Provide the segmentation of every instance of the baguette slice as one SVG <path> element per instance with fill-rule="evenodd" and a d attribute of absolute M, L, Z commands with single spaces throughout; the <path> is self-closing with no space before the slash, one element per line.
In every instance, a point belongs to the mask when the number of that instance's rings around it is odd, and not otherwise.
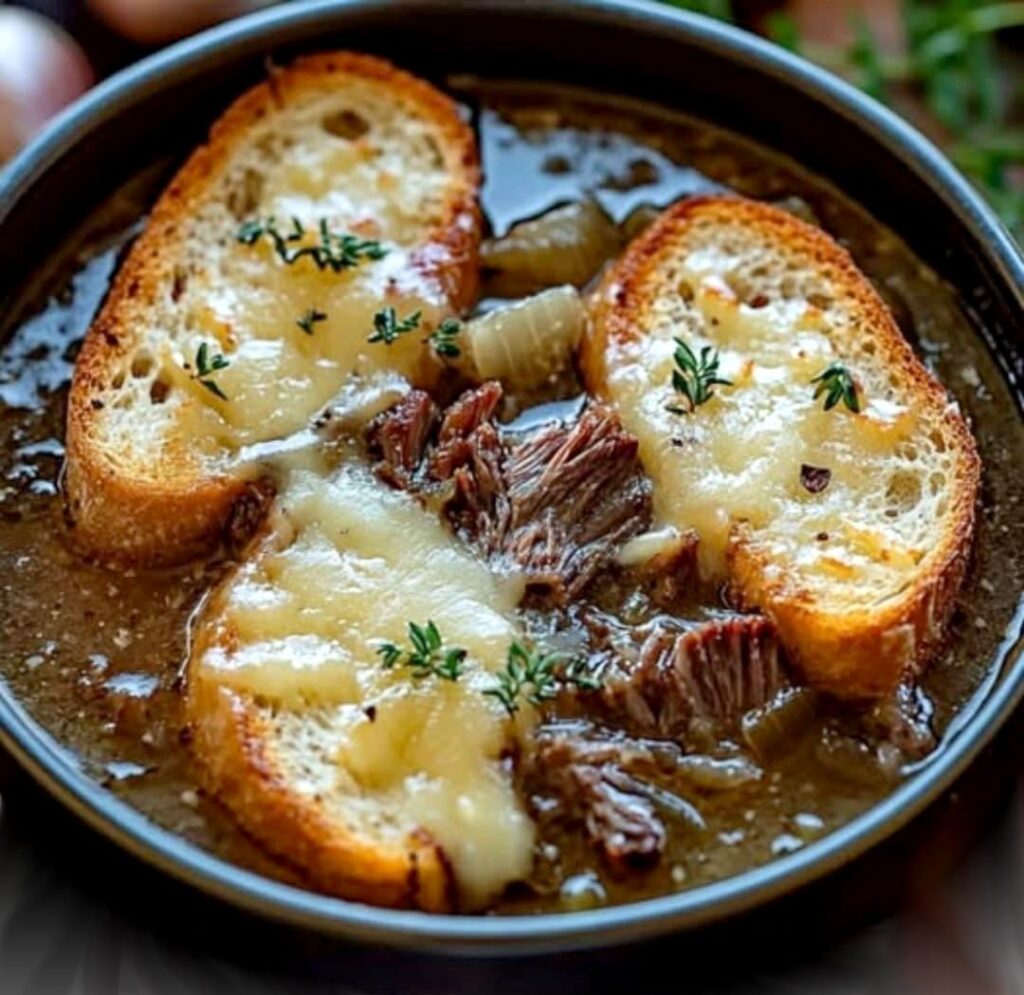
<path fill-rule="evenodd" d="M 716 197 L 683 201 L 670 209 L 634 242 L 606 276 L 592 303 L 593 328 L 583 347 L 582 364 L 588 386 L 617 405 L 626 428 L 639 438 L 641 458 L 654 483 L 656 519 L 700 536 L 700 569 L 710 579 L 727 582 L 743 604 L 760 609 L 776 622 L 787 651 L 810 683 L 843 697 L 864 698 L 884 693 L 921 666 L 940 640 L 962 581 L 972 537 L 980 468 L 975 444 L 958 407 L 915 357 L 880 297 L 844 250 L 823 232 L 776 208 L 736 198 Z M 713 387 L 713 397 L 686 414 L 667 409 L 689 406 L 673 385 L 675 336 L 699 355 L 705 345 L 720 353 L 719 376 L 733 383 Z M 837 360 L 855 377 L 860 413 L 852 412 L 843 401 L 827 412 L 812 380 Z"/>
<path fill-rule="evenodd" d="M 79 544 L 86 552 L 122 565 L 166 563 L 186 559 L 214 544 L 233 506 L 258 472 L 249 447 L 299 431 L 352 372 L 389 368 L 427 386 L 441 367 L 423 338 L 439 322 L 475 299 L 480 220 L 477 196 L 479 173 L 474 137 L 452 102 L 426 83 L 371 57 L 343 52 L 304 57 L 245 94 L 228 109 L 162 195 L 86 338 L 76 368 L 69 401 L 66 490 Z M 243 224 L 272 218 L 283 238 L 292 235 L 296 218 L 305 234 L 286 244 L 289 251 L 319 243 L 321 221 L 332 235 L 352 235 L 381 249 L 357 249 L 350 265 L 335 271 L 306 255 L 288 264 L 267 234 L 246 245 L 239 237 Z M 393 306 L 398 321 L 420 311 L 418 329 L 392 344 L 368 343 L 377 311 Z M 229 365 L 199 381 L 196 360 L 202 344 L 210 358 L 222 353 Z M 304 330 L 298 322 L 313 311 L 320 313 Z"/>
<path fill-rule="evenodd" d="M 204 786 L 227 806 L 240 825 L 270 850 L 303 872 L 313 888 L 377 904 L 444 910 L 481 908 L 509 882 L 530 874 L 535 830 L 514 787 L 509 759 L 528 708 L 511 723 L 496 699 L 486 694 L 519 632 L 515 616 L 524 581 L 495 574 L 411 496 L 381 484 L 366 465 L 352 459 L 332 474 L 295 470 L 278 498 L 262 543 L 211 597 L 196 628 L 187 673 L 186 711 Z M 459 680 L 415 676 L 406 665 L 384 666 L 376 648 L 384 641 L 408 647 L 407 623 L 434 621 L 446 645 L 467 651 Z"/>

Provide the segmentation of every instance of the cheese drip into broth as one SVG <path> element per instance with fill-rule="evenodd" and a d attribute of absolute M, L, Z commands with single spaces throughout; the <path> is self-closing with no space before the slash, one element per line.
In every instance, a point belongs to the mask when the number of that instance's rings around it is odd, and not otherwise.
<path fill-rule="evenodd" d="M 422 829 L 445 850 L 467 905 L 481 905 L 510 881 L 529 876 L 535 830 L 517 795 L 504 757 L 517 730 L 496 701 L 485 694 L 518 634 L 515 610 L 522 594 L 522 581 L 494 574 L 445 529 L 435 514 L 420 507 L 409 495 L 382 486 L 364 464 L 344 463 L 331 477 L 296 469 L 279 501 L 278 524 L 271 538 L 219 592 L 199 628 L 203 676 L 278 710 L 313 717 L 314 724 L 330 731 L 334 765 L 329 777 L 311 778 L 300 790 L 335 797 L 347 820 L 375 820 L 373 832 L 403 839 Z M 426 622 L 433 619 L 448 646 L 466 649 L 465 671 L 457 681 L 413 677 L 408 668 L 385 669 L 375 651 L 383 640 L 407 646 L 407 621 Z"/>

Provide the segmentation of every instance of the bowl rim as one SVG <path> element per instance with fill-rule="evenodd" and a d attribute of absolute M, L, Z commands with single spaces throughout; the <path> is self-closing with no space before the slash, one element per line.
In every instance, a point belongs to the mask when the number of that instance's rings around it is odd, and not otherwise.
<path fill-rule="evenodd" d="M 1024 622 L 1024 603 L 1020 603 L 1003 642 L 1005 661 L 1014 656 L 994 689 L 932 764 L 915 773 L 885 799 L 833 832 L 795 852 L 723 880 L 678 893 L 596 910 L 516 916 L 459 916 L 379 908 L 311 892 L 270 879 L 220 859 L 155 824 L 82 773 L 67 750 L 32 720 L 5 683 L 0 680 L 0 743 L 52 795 L 94 829 L 137 858 L 176 879 L 243 910 L 329 936 L 456 954 L 540 953 L 624 942 L 702 925 L 753 908 L 826 875 L 895 833 L 948 789 L 989 742 L 1024 697 L 1024 661 L 1019 651 Z M 646 0 L 545 0 L 548 11 L 597 24 L 629 23 L 715 52 L 775 78 L 814 99 L 903 161 L 948 206 L 960 225 L 972 233 L 1001 284 L 1024 310 L 1024 257 L 990 207 L 929 140 L 887 108 L 830 73 L 781 48 L 727 24 Z M 342 11 L 396 11 L 396 0 L 310 0 L 303 4 L 267 8 L 179 42 L 110 77 L 62 113 L 0 173 L 0 232 L 15 203 L 84 136 L 169 80 L 209 68 L 227 48 L 236 56 L 270 41 L 283 29 L 301 30 Z M 493 17 L 516 10 L 521 0 L 475 0 L 474 14 Z M 401 0 L 406 12 L 451 5 L 435 0 Z"/>

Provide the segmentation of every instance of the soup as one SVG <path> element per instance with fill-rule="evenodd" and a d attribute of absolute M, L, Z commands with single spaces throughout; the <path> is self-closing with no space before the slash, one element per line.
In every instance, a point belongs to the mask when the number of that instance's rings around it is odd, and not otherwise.
<path fill-rule="evenodd" d="M 574 909 L 627 902 L 720 880 L 809 844 L 869 808 L 943 749 L 995 682 L 1023 573 L 1016 469 L 1024 455 L 1024 440 L 1012 400 L 958 293 L 920 263 L 900 240 L 833 189 L 786 160 L 709 125 L 649 106 L 540 86 L 456 79 L 450 85 L 474 115 L 485 175 L 481 201 L 492 239 L 477 314 L 485 314 L 534 289 L 501 267 L 515 245 L 503 240 L 516 224 L 566 205 L 596 204 L 624 237 L 633 237 L 658 209 L 695 194 L 731 191 L 779 205 L 824 228 L 848 248 L 887 302 L 918 354 L 969 414 L 985 470 L 974 552 L 946 643 L 901 705 L 850 705 L 788 685 L 738 726 L 710 732 L 704 748 L 665 741 L 643 729 L 624 732 L 589 706 L 584 692 L 539 697 L 537 741 L 545 746 L 538 763 L 518 762 L 514 785 L 535 824 L 531 872 L 487 905 L 499 914 Z M 0 673 L 14 694 L 89 774 L 159 825 L 226 859 L 290 883 L 305 884 L 304 873 L 252 841 L 218 801 L 201 790 L 183 710 L 182 683 L 192 621 L 208 593 L 234 569 L 226 550 L 178 567 L 116 571 L 86 561 L 71 544 L 61 490 L 65 401 L 78 345 L 170 166 L 158 163 L 99 206 L 5 317 L 8 344 L 0 361 L 0 430 L 3 434 L 2 614 L 6 638 Z M 675 633 L 746 618 L 719 588 L 695 580 L 667 593 L 643 574 L 605 562 L 559 605 L 528 591 L 519 610 L 524 632 L 556 653 L 597 659 L 640 644 L 660 627 Z M 537 388 L 505 389 L 493 412 L 509 445 L 557 427 L 570 432 L 586 417 L 584 389 L 571 363 Z M 593 790 L 634 798 L 602 829 L 575 806 Z M 442 408 L 457 398 L 464 384 L 454 372 L 432 392 Z M 389 461 L 372 438 L 367 451 L 379 467 Z M 610 783 L 587 780 L 610 764 L 616 771 Z M 568 790 L 550 770 L 574 770 Z M 624 852 L 614 834 L 636 843 Z"/>

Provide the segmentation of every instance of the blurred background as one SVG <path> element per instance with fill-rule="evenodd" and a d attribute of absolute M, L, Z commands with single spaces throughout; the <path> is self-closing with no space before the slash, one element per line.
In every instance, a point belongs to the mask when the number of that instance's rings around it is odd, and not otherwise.
<path fill-rule="evenodd" d="M 985 192 L 1018 239 L 1024 237 L 1024 3 L 981 0 L 664 0 L 668 4 L 739 24 L 836 71 L 909 118 L 946 149 L 958 166 Z M 267 5 L 274 0 L 20 0 L 14 3 L 0 2 L 0 161 L 11 156 L 49 117 L 101 78 L 154 49 L 217 22 Z"/>

